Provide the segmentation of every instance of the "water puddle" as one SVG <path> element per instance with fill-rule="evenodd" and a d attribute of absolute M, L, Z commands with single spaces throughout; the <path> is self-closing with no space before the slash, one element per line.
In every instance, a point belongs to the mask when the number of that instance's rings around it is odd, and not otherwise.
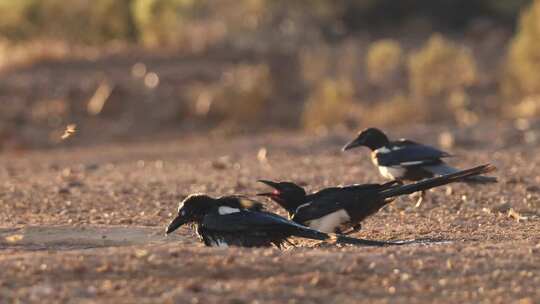
<path fill-rule="evenodd" d="M 177 235 L 165 236 L 164 231 L 162 227 L 142 227 L 102 226 L 84 226 L 80 227 L 66 226 L 30 226 L 22 228 L 0 228 L 0 250 L 7 249 L 38 250 L 62 250 L 92 248 L 122 246 L 150 244 L 157 244 L 177 241 L 183 238 Z"/>

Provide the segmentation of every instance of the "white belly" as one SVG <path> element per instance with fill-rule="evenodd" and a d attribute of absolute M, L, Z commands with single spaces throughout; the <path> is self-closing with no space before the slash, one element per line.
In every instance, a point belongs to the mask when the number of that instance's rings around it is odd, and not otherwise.
<path fill-rule="evenodd" d="M 392 167 L 378 166 L 381 175 L 386 178 L 391 180 L 398 179 L 402 178 L 404 176 L 405 172 L 405 168 L 401 167 Z"/>
<path fill-rule="evenodd" d="M 310 228 L 315 229 L 322 232 L 329 233 L 333 233 L 337 227 L 344 223 L 348 222 L 350 219 L 350 217 L 345 210 L 341 209 L 339 210 L 324 216 L 318 219 L 310 221 L 306 223 Z"/>
<path fill-rule="evenodd" d="M 218 213 L 221 215 L 236 213 L 241 211 L 239 209 L 226 206 L 220 206 L 218 209 Z"/>

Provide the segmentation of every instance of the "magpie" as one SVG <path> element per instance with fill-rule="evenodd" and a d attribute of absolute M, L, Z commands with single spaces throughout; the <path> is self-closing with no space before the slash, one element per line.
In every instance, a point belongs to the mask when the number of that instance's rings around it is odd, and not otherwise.
<path fill-rule="evenodd" d="M 337 243 L 358 245 L 383 246 L 391 244 L 390 242 L 364 240 L 338 235 L 324 233 L 304 226 L 272 213 L 264 211 L 261 203 L 238 196 L 226 196 L 215 198 L 202 194 L 194 194 L 187 197 L 184 201 L 180 202 L 177 215 L 166 228 L 166 234 L 170 234 L 184 224 L 195 223 L 197 235 L 206 246 L 217 247 L 239 246 L 244 247 L 264 247 L 275 246 L 281 249 L 285 242 L 290 244 L 289 237 L 299 237 L 316 240 L 327 241 L 332 241 Z"/>
<path fill-rule="evenodd" d="M 431 178 L 405 185 L 400 181 L 393 181 L 381 184 L 367 184 L 338 187 L 326 188 L 314 193 L 308 194 L 303 188 L 292 182 L 277 182 L 266 180 L 258 180 L 273 188 L 273 192 L 260 193 L 257 195 L 269 197 L 288 212 L 289 219 L 297 223 L 319 231 L 330 233 L 349 234 L 357 231 L 361 228 L 360 223 L 369 216 L 374 214 L 386 205 L 394 200 L 397 196 L 425 190 L 450 183 L 462 181 L 463 179 L 493 171 L 496 167 L 487 164 L 445 175 Z"/>
<path fill-rule="evenodd" d="M 427 178 L 458 172 L 459 170 L 446 164 L 443 159 L 453 156 L 450 154 L 433 147 L 405 139 L 400 139 L 396 141 L 390 141 L 386 135 L 380 130 L 376 128 L 369 128 L 360 132 L 357 137 L 342 148 L 343 151 L 349 150 L 361 146 L 367 147 L 372 150 L 371 159 L 375 166 L 377 166 L 381 175 L 385 178 L 391 180 L 401 180 L 416 181 Z M 462 180 L 466 183 L 497 183 L 497 178 L 489 176 L 481 176 L 475 175 Z M 425 193 L 422 191 L 421 196 L 417 204 L 417 207 L 421 202 Z"/>

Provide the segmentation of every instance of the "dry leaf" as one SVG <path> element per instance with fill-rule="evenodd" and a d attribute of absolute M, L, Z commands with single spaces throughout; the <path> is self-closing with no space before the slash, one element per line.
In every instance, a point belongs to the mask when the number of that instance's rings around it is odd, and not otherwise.
<path fill-rule="evenodd" d="M 135 251 L 135 255 L 137 258 L 141 258 L 147 256 L 149 254 L 148 250 L 142 249 L 140 249 Z"/>
<path fill-rule="evenodd" d="M 96 115 L 100 114 L 109 98 L 115 86 L 110 85 L 107 81 L 103 81 L 99 85 L 94 94 L 90 99 L 87 104 L 87 112 L 92 115 Z"/>
<path fill-rule="evenodd" d="M 522 216 L 521 214 L 517 212 L 512 208 L 510 208 L 508 212 L 508 217 L 513 218 L 518 222 L 521 220 L 527 220 L 527 217 Z"/>
<path fill-rule="evenodd" d="M 20 241 L 24 238 L 24 235 L 19 234 L 16 234 L 12 235 L 5 237 L 5 240 L 10 243 L 14 243 Z"/>
<path fill-rule="evenodd" d="M 110 270 L 110 266 L 108 264 L 104 264 L 96 268 L 96 272 L 100 273 L 107 272 Z"/>
<path fill-rule="evenodd" d="M 62 140 L 64 140 L 68 138 L 74 134 L 76 133 L 76 124 L 71 124 L 67 125 L 65 130 L 64 131 L 63 135 L 61 137 Z"/>
<path fill-rule="evenodd" d="M 260 148 L 257 154 L 257 158 L 259 162 L 263 163 L 267 163 L 268 162 L 267 155 L 267 149 L 265 148 Z"/>

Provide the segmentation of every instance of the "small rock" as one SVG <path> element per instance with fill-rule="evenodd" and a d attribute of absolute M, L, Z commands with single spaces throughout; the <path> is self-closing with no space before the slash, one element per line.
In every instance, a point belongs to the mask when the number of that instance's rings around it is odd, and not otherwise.
<path fill-rule="evenodd" d="M 529 186 L 525 189 L 529 192 L 540 192 L 540 187 L 535 185 L 531 186 Z"/>
<path fill-rule="evenodd" d="M 70 189 L 66 187 L 61 187 L 59 188 L 58 188 L 57 192 L 60 194 L 70 194 Z"/>

